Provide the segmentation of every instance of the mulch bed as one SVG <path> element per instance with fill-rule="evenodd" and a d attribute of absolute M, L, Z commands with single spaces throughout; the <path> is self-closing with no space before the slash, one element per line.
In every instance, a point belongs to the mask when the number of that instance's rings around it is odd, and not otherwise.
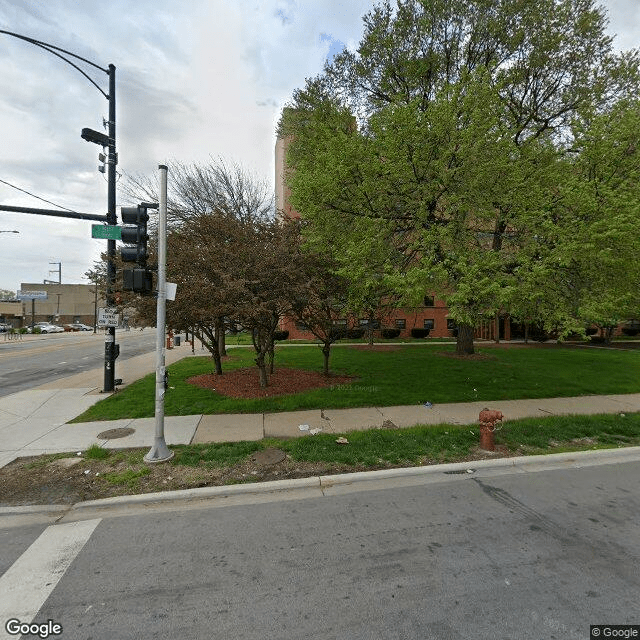
<path fill-rule="evenodd" d="M 246 399 L 289 395 L 314 389 L 330 387 L 334 385 L 345 384 L 355 381 L 355 377 L 334 375 L 324 376 L 322 373 L 290 368 L 276 368 L 273 374 L 269 375 L 269 387 L 261 389 L 259 385 L 259 373 L 257 367 L 247 367 L 226 372 L 221 375 L 211 374 L 204 374 L 188 378 L 187 382 L 196 386 L 212 390 L 224 396 Z"/>

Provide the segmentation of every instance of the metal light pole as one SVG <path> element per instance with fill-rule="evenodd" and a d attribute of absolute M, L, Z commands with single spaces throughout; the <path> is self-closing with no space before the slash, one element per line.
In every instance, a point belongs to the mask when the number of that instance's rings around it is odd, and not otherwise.
<path fill-rule="evenodd" d="M 22 207 L 0 206 L 0 210 L 78 219 L 94 220 L 113 225 L 117 225 L 116 208 L 116 166 L 117 162 L 116 143 L 116 68 L 112 63 L 106 69 L 87 59 L 57 46 L 16 33 L 0 29 L 0 34 L 11 36 L 39 47 L 61 59 L 81 73 L 109 102 L 108 135 L 85 128 L 81 131 L 83 139 L 108 148 L 108 176 L 107 215 L 103 216 L 73 212 L 64 212 Z M 117 348 L 115 342 L 115 327 L 109 327 L 105 334 L 104 385 L 103 392 L 112 392 L 115 387 L 115 360 L 117 356 Z M 116 241 L 110 238 L 107 243 L 107 269 L 106 298 L 107 306 L 111 307 L 115 306 L 114 289 L 116 277 L 115 261 L 116 249 Z M 109 90 L 108 94 L 82 69 L 64 55 L 81 61 L 107 74 L 109 79 Z"/>
<path fill-rule="evenodd" d="M 159 164 L 160 176 L 160 187 L 158 233 L 158 271 L 157 286 L 158 294 L 157 299 L 156 342 L 156 374 L 155 397 L 155 436 L 154 443 L 150 450 L 144 457 L 145 462 L 152 463 L 169 461 L 175 453 L 167 448 L 164 435 L 164 401 L 166 377 L 165 356 L 166 293 L 166 238 L 167 216 L 167 166 Z"/>

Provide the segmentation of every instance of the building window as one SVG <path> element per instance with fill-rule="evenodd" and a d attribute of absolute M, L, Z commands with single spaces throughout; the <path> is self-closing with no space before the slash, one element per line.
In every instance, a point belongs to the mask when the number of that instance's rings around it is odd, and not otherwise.
<path fill-rule="evenodd" d="M 347 320 L 345 319 L 335 319 L 337 320 L 333 320 L 333 325 L 340 326 L 346 326 L 347 324 Z"/>
<path fill-rule="evenodd" d="M 296 329 L 300 330 L 301 331 L 307 331 L 310 329 L 309 328 L 306 324 L 302 322 L 296 321 L 295 325 Z"/>
<path fill-rule="evenodd" d="M 450 318 L 447 318 L 447 329 L 449 330 L 453 330 L 457 328 L 457 324 L 456 321 Z"/>
<path fill-rule="evenodd" d="M 406 319 L 397 319 L 396 318 L 395 323 L 396 328 L 401 329 L 406 329 Z"/>
<path fill-rule="evenodd" d="M 435 306 L 434 302 L 434 297 L 432 296 L 425 296 L 424 299 L 424 306 L 427 307 L 433 307 Z"/>
<path fill-rule="evenodd" d="M 435 326 L 435 324 L 434 319 L 424 319 L 424 323 L 423 325 L 425 329 L 428 329 L 433 330 Z"/>

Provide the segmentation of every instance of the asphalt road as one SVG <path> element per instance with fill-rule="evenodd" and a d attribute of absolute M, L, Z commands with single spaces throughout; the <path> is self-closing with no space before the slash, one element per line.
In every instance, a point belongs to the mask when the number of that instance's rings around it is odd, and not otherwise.
<path fill-rule="evenodd" d="M 281 500 L 266 496 L 263 503 L 157 512 L 147 508 L 132 516 L 110 517 L 108 510 L 91 520 L 50 526 L 34 525 L 0 530 L 0 591 L 20 587 L 10 607 L 0 604 L 0 617 L 35 616 L 35 621 L 61 623 L 65 640 L 170 638 L 256 640 L 298 639 L 337 640 L 507 640 L 588 640 L 590 624 L 640 624 L 640 461 L 529 472 L 493 468 L 462 475 L 432 474 L 416 485 L 363 491 L 358 484 L 324 497 Z"/>
<path fill-rule="evenodd" d="M 104 363 L 104 335 L 101 331 L 95 335 L 91 332 L 75 332 L 71 333 L 49 334 L 38 336 L 25 336 L 22 341 L 5 341 L 4 335 L 0 333 L 0 397 L 35 387 L 65 377 L 85 371 L 102 367 Z M 119 361 L 155 350 L 155 329 L 147 329 L 141 332 L 137 330 L 116 332 L 116 339 L 120 346 Z"/>

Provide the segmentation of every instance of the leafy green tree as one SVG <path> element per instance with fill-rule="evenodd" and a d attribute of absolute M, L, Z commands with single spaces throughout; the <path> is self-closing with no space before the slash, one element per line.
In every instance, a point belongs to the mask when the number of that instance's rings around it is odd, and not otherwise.
<path fill-rule="evenodd" d="M 399 0 L 394 8 L 386 1 L 364 17 L 365 31 L 357 52 L 345 51 L 294 95 L 280 122 L 280 134 L 293 136 L 288 159 L 292 204 L 308 222 L 307 235 L 314 245 L 332 245 L 344 268 L 358 264 L 364 274 L 363 285 L 377 276 L 379 269 L 367 273 L 367 261 L 376 255 L 387 280 L 409 305 L 431 291 L 444 299 L 458 325 L 458 352 L 473 353 L 473 326 L 513 303 L 517 277 L 535 264 L 530 237 L 556 203 L 557 177 L 566 175 L 566 155 L 573 147 L 575 133 L 571 125 L 586 113 L 607 113 L 615 102 L 637 87 L 637 53 L 615 56 L 604 30 L 607 18 L 592 0 L 522 0 L 498 3 L 487 0 Z M 555 294 L 553 286 L 531 291 L 533 299 Z"/>
<path fill-rule="evenodd" d="M 167 279 L 178 284 L 176 300 L 167 304 L 167 322 L 170 326 L 192 330 L 211 353 L 218 374 L 222 373 L 222 357 L 225 351 L 224 337 L 225 327 L 236 322 L 235 315 L 241 290 L 236 276 L 246 269 L 240 258 L 245 254 L 247 245 L 259 237 L 256 227 L 273 221 L 273 198 L 265 183 L 261 181 L 238 165 L 228 165 L 219 158 L 205 165 L 170 162 L 167 205 L 169 230 L 167 260 Z M 129 176 L 124 189 L 131 201 L 157 201 L 159 189 L 157 177 Z M 136 307 L 139 317 L 155 324 L 155 305 L 152 300 L 133 295 L 124 295 L 126 302 Z M 152 231 L 150 245 L 153 253 L 155 235 Z M 254 244 L 252 248 L 257 251 L 263 249 Z"/>
<path fill-rule="evenodd" d="M 4 289 L 0 289 L 0 300 L 10 300 L 15 298 L 16 292 L 14 291 Z"/>
<path fill-rule="evenodd" d="M 329 364 L 332 345 L 338 337 L 335 328 L 335 320 L 345 315 L 348 302 L 348 280 L 336 273 L 336 265 L 325 255 L 318 255 L 307 251 L 298 254 L 299 273 L 300 277 L 296 291 L 291 297 L 290 314 L 296 321 L 304 325 L 320 342 L 320 346 L 323 356 L 323 372 L 326 377 L 330 374 Z"/>
<path fill-rule="evenodd" d="M 640 294 L 637 284 L 640 280 L 640 268 L 638 264 L 640 209 L 636 190 L 640 179 L 640 110 L 638 101 L 624 99 L 606 110 L 574 125 L 572 152 L 557 169 L 558 173 L 554 198 L 547 210 L 539 215 L 530 238 L 527 268 L 519 273 L 514 291 L 520 296 L 529 292 L 531 299 L 552 287 L 554 303 L 553 312 L 544 315 L 548 329 L 553 325 L 563 328 L 564 333 L 574 330 L 582 331 L 587 325 L 596 324 L 609 337 L 613 328 L 626 318 L 636 316 L 640 308 Z"/>

